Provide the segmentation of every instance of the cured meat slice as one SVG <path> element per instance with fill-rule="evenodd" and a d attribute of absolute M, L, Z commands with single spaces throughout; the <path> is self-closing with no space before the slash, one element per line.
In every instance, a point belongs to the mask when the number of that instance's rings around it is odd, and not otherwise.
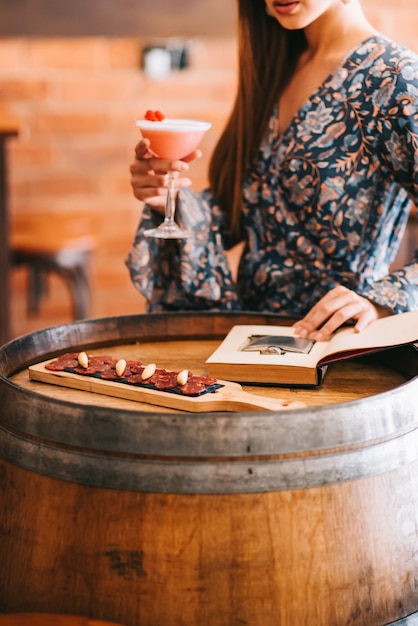
<path fill-rule="evenodd" d="M 142 372 L 144 368 L 144 365 L 139 361 L 127 360 L 126 363 L 126 371 L 129 371 L 128 370 L 133 374 Z"/>
<path fill-rule="evenodd" d="M 127 380 L 127 382 L 130 384 L 139 384 L 143 383 L 141 373 L 133 373 Z"/>
<path fill-rule="evenodd" d="M 75 368 L 79 366 L 78 359 L 78 353 L 68 353 L 59 357 L 54 361 L 50 362 L 46 368 L 52 371 L 63 371 Z"/>
<path fill-rule="evenodd" d="M 178 386 L 177 381 L 177 372 L 171 371 L 157 370 L 155 374 L 151 378 L 149 382 L 155 385 L 156 389 L 163 390 L 174 388 Z"/>
<path fill-rule="evenodd" d="M 205 389 L 206 385 L 202 382 L 190 379 L 185 384 L 180 387 L 181 392 L 185 395 L 200 395 Z"/>

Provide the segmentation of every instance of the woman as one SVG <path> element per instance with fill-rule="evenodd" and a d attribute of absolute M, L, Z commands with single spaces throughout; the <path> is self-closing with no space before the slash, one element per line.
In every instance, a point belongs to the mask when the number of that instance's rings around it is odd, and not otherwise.
<path fill-rule="evenodd" d="M 133 194 L 147 204 L 127 263 L 134 283 L 147 299 L 150 310 L 197 308 L 268 311 L 299 318 L 295 326 L 296 334 L 320 339 L 352 320 L 358 333 L 377 317 L 418 308 L 418 260 L 397 271 L 389 272 L 413 203 L 418 204 L 418 56 L 373 30 L 356 0 L 239 0 L 239 83 L 234 109 L 212 157 L 209 173 L 210 188 L 199 195 L 191 191 L 189 179 L 179 177 L 179 218 L 196 233 L 194 238 L 179 242 L 144 240 L 142 233 L 164 209 L 164 173 L 170 168 L 184 173 L 198 152 L 181 162 L 173 163 L 154 158 L 145 140 L 136 146 L 136 159 L 131 168 Z M 242 240 L 244 246 L 236 281 L 232 279 L 224 251 Z"/>

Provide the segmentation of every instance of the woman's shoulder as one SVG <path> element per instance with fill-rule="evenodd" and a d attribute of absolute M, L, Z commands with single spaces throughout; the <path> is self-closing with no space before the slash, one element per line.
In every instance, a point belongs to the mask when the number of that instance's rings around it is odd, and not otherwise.
<path fill-rule="evenodd" d="M 393 98 L 397 99 L 400 93 L 411 94 L 418 95 L 418 54 L 401 44 L 382 34 L 377 34 L 362 42 L 350 55 L 345 66 L 347 72 L 346 77 L 348 84 L 361 84 L 364 99 L 370 94 L 385 93 L 384 99 L 389 107 Z"/>
<path fill-rule="evenodd" d="M 399 68 L 400 65 L 413 65 L 418 71 L 418 54 L 411 49 L 383 34 L 378 34 L 371 36 L 359 44 L 353 52 L 351 58 L 367 66 L 371 66 L 384 63 L 388 67 L 394 67 Z"/>

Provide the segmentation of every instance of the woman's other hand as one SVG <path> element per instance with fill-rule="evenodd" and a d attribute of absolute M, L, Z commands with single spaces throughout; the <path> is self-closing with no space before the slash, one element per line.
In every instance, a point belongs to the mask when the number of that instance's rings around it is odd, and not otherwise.
<path fill-rule="evenodd" d="M 150 149 L 150 140 L 142 139 L 135 148 L 135 160 L 130 167 L 131 179 L 131 184 L 135 197 L 139 200 L 146 203 L 163 214 L 167 194 L 166 183 L 166 174 L 169 170 L 181 173 L 187 171 L 189 167 L 188 163 L 200 157 L 202 153 L 198 150 L 193 152 L 182 160 L 178 160 L 172 161 L 156 157 Z M 175 182 L 177 188 L 185 188 L 191 186 L 191 179 L 179 176 Z"/>
<path fill-rule="evenodd" d="M 343 286 L 338 286 L 330 291 L 318 301 L 305 317 L 294 325 L 295 333 L 301 337 L 310 337 L 318 341 L 323 340 L 342 325 L 352 320 L 355 321 L 354 330 L 361 333 L 372 321 L 390 314 L 388 310 L 359 295 L 355 292 Z"/>

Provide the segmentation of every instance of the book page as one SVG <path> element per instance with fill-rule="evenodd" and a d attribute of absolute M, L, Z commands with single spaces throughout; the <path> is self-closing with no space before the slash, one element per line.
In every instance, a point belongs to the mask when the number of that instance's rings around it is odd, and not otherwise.
<path fill-rule="evenodd" d="M 381 318 L 368 325 L 366 329 L 359 333 L 355 332 L 353 327 L 343 329 L 336 332 L 332 337 L 326 348 L 324 356 L 331 356 L 341 352 L 355 352 L 369 349 L 382 348 L 410 343 L 412 343 L 418 340 L 418 311 L 413 311 Z"/>

